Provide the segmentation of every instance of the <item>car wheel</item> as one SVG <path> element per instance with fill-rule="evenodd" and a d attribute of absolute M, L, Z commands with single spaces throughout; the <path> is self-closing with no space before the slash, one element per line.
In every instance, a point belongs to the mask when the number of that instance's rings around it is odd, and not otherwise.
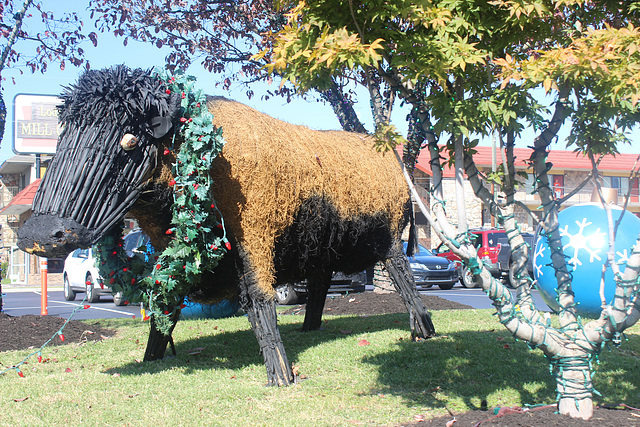
<path fill-rule="evenodd" d="M 275 288 L 275 293 L 277 302 L 282 305 L 289 305 L 296 304 L 299 298 L 297 292 L 294 290 L 292 285 L 287 284 L 285 285 L 280 285 Z"/>
<path fill-rule="evenodd" d="M 473 275 L 470 270 L 466 267 L 464 267 L 462 277 L 462 283 L 465 288 L 473 288 L 477 287 L 477 283 L 476 283 Z"/>
<path fill-rule="evenodd" d="M 118 292 L 113 295 L 113 301 L 116 306 L 124 306 L 125 304 L 125 300 L 124 300 L 122 292 Z"/>
<path fill-rule="evenodd" d="M 438 287 L 442 290 L 449 290 L 453 288 L 454 287 L 454 283 L 452 282 L 448 283 L 442 283 L 438 284 Z"/>
<path fill-rule="evenodd" d="M 65 276 L 64 279 L 64 297 L 66 301 L 74 301 L 76 296 L 76 293 L 72 290 L 67 276 Z"/>
<path fill-rule="evenodd" d="M 100 298 L 95 291 L 94 283 L 91 274 L 87 274 L 86 281 L 86 298 L 89 302 L 93 303 L 98 302 Z"/>

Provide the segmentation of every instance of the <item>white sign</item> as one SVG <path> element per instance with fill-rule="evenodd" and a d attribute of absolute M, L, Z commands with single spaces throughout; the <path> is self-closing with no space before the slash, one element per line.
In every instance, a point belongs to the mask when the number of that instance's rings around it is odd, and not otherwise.
<path fill-rule="evenodd" d="M 62 100 L 55 95 L 41 95 L 17 94 L 14 98 L 14 133 L 13 150 L 18 154 L 55 154 L 59 133 L 57 105 L 62 104 Z"/>

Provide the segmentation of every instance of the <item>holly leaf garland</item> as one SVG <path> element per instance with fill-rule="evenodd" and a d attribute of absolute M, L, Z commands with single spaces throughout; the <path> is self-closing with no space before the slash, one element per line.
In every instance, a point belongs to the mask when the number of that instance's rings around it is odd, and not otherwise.
<path fill-rule="evenodd" d="M 206 97 L 203 92 L 194 88 L 195 79 L 180 72 L 173 74 L 158 72 L 157 76 L 167 84 L 167 91 L 176 92 L 181 95 L 182 114 L 175 126 L 183 138 L 173 169 L 174 179 L 174 202 L 172 206 L 172 227 L 165 232 L 173 238 L 161 255 L 152 258 L 143 267 L 131 265 L 134 260 L 139 265 L 139 256 L 129 260 L 121 245 L 114 244 L 115 236 L 108 236 L 99 243 L 101 275 L 113 273 L 110 278 L 114 290 L 123 292 L 130 301 L 144 301 L 160 332 L 168 334 L 172 327 L 171 316 L 180 306 L 195 284 L 199 283 L 202 272 L 214 269 L 231 246 L 227 238 L 222 217 L 211 194 L 212 182 L 209 175 L 212 162 L 225 145 L 221 129 L 213 126 L 213 117 L 206 107 Z"/>

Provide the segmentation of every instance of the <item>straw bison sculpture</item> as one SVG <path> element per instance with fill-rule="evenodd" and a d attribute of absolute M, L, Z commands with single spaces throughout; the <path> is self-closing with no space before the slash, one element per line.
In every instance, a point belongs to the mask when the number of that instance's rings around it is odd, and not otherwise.
<path fill-rule="evenodd" d="M 225 145 L 220 155 L 213 160 L 210 175 L 214 183 L 211 194 L 223 216 L 230 249 L 218 266 L 188 293 L 196 302 L 200 294 L 231 284 L 249 318 L 267 367 L 268 384 L 289 385 L 294 379 L 277 326 L 274 297 L 276 285 L 304 280 L 308 283 L 307 307 L 302 330 L 318 329 L 333 270 L 354 274 L 382 260 L 409 311 L 413 337 L 427 338 L 435 334 L 431 320 L 417 292 L 400 241 L 401 229 L 407 225 L 410 204 L 406 183 L 394 158 L 376 152 L 367 136 L 339 131 L 318 131 L 285 123 L 241 104 L 219 97 L 207 97 L 207 108 L 213 115 L 213 126 L 222 129 Z M 33 216 L 20 228 L 18 245 L 27 252 L 48 257 L 61 257 L 77 247 L 88 248 L 111 230 L 118 228 L 127 213 L 134 216 L 155 247 L 163 250 L 172 238 L 164 232 L 170 227 L 173 198 L 171 167 L 175 157 L 164 155 L 168 147 L 175 150 L 183 136 L 180 131 L 185 119 L 179 102 L 155 72 L 118 66 L 107 69 L 87 71 L 62 96 L 63 104 L 59 108 L 62 131 L 56 153 L 34 199 Z M 160 333 L 152 324 L 144 360 L 162 359 L 171 338 L 157 339 Z M 122 141 L 125 135 L 135 135 L 136 146 L 124 150 Z"/>

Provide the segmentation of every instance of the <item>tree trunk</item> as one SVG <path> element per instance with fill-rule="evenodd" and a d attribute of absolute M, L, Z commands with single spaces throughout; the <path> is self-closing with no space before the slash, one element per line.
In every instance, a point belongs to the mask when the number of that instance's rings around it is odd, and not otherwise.
<path fill-rule="evenodd" d="M 560 414 L 567 415 L 574 418 L 589 419 L 593 416 L 592 386 L 590 365 L 588 356 L 585 355 L 581 357 L 561 358 L 554 363 L 556 370 L 556 386 L 559 397 L 558 404 L 558 410 Z"/>

